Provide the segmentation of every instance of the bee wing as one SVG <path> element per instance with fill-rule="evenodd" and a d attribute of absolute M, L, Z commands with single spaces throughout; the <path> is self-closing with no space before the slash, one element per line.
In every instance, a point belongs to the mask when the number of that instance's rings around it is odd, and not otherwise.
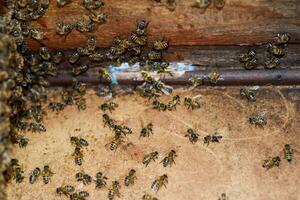
<path fill-rule="evenodd" d="M 261 87 L 259 86 L 255 86 L 248 88 L 251 90 L 255 90 L 256 91 Z"/>
<path fill-rule="evenodd" d="M 198 95 L 197 95 L 191 98 L 194 99 L 198 99 L 202 98 L 202 95 L 200 94 Z"/>

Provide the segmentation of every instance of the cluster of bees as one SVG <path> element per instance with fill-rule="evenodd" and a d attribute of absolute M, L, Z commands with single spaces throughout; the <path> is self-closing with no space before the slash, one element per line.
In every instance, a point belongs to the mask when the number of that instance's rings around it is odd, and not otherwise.
<path fill-rule="evenodd" d="M 11 180 L 11 179 L 16 181 L 16 183 L 22 183 L 25 178 L 24 173 L 25 173 L 22 167 L 17 159 L 11 159 L 11 160 L 4 174 L 7 180 Z M 37 167 L 30 173 L 29 178 L 29 182 L 30 184 L 34 184 L 38 179 L 41 175 L 42 176 L 44 184 L 48 184 L 50 181 L 51 177 L 54 173 L 51 171 L 49 166 L 47 165 L 45 165 L 42 170 L 38 167 Z"/>
<path fill-rule="evenodd" d="M 65 37 L 75 29 L 80 32 L 82 33 L 87 32 L 91 32 L 95 30 L 96 30 L 96 24 L 100 25 L 106 23 L 107 19 L 107 15 L 101 11 L 97 11 L 97 9 L 103 6 L 104 4 L 102 0 L 92 0 L 94 1 L 88 0 L 82 0 L 81 2 L 83 7 L 89 11 L 89 18 L 87 19 L 82 19 L 75 22 L 62 22 L 64 21 L 57 22 L 56 27 L 56 33 L 61 36 L 65 36 Z M 66 5 L 72 1 L 70 0 L 57 0 L 57 5 L 58 7 L 62 7 Z"/>
<path fill-rule="evenodd" d="M 280 156 L 273 156 L 275 157 L 270 157 L 267 159 L 263 161 L 263 163 L 262 167 L 268 170 L 276 166 L 276 167 L 280 167 L 279 166 L 281 162 Z M 291 162 L 293 158 L 294 151 L 291 146 L 290 144 L 285 144 L 283 149 L 284 159 L 285 159 L 289 162 Z"/>
<path fill-rule="evenodd" d="M 273 40 L 271 43 L 267 44 L 267 57 L 263 66 L 267 69 L 271 69 L 276 68 L 279 66 L 280 62 L 280 58 L 282 58 L 285 54 L 285 48 L 290 39 L 290 37 L 288 33 L 285 33 L 281 34 L 276 35 Z M 258 60 L 256 57 L 256 51 L 249 48 L 248 52 L 241 54 L 239 57 L 240 62 L 243 63 L 245 68 L 248 69 L 253 69 L 257 67 L 258 65 Z"/>

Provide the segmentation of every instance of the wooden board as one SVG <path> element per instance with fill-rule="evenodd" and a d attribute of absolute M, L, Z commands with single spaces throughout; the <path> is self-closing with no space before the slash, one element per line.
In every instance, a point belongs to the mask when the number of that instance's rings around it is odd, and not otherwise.
<path fill-rule="evenodd" d="M 122 146 L 114 153 L 104 147 L 113 138 L 113 132 L 103 125 L 101 116 L 102 112 L 97 108 L 105 99 L 96 96 L 92 90 L 87 93 L 87 110 L 79 112 L 75 106 L 68 106 L 64 111 L 57 114 L 48 110 L 45 122 L 47 132 L 41 134 L 37 133 L 26 132 L 25 135 L 30 139 L 29 144 L 26 148 L 22 149 L 15 147 L 12 152 L 12 156 L 18 158 L 25 171 L 26 178 L 22 184 L 10 183 L 7 189 L 9 200 L 63 200 L 68 198 L 63 196 L 59 197 L 55 192 L 56 187 L 66 184 L 74 185 L 77 190 L 87 190 L 90 194 L 89 200 L 107 199 L 107 188 L 96 190 L 94 183 L 86 186 L 76 181 L 75 174 L 80 171 L 84 171 L 94 177 L 99 170 L 108 176 L 108 186 L 112 181 L 117 180 L 121 183 L 121 197 L 115 199 L 130 200 L 139 200 L 145 192 L 153 194 L 163 200 L 216 200 L 224 191 L 230 199 L 265 200 L 299 200 L 300 163 L 299 116 L 300 103 L 299 88 L 290 89 L 274 87 L 260 88 L 255 104 L 239 98 L 239 88 L 216 89 L 203 89 L 191 91 L 180 89 L 173 92 L 183 97 L 201 95 L 200 101 L 202 106 L 199 110 L 189 111 L 182 105 L 178 106 L 176 111 L 168 112 L 160 112 L 152 109 L 149 101 L 136 95 L 119 95 L 113 100 L 120 105 L 111 115 L 118 122 L 132 128 L 133 134 L 126 137 L 126 144 L 131 141 L 134 145 L 129 147 Z M 70 136 L 78 136 L 86 138 L 90 143 L 88 147 L 83 150 L 84 156 L 83 166 L 76 166 L 71 155 L 75 148 L 70 143 Z M 47 163 L 55 173 L 48 185 L 44 185 L 41 178 L 34 184 L 28 184 L 28 178 L 30 171 L 37 167 L 43 167 Z M 248 119 L 250 114 L 266 111 L 267 124 L 263 129 L 249 124 Z M 150 187 L 155 178 L 167 172 L 170 182 L 156 194 L 152 192 Z M 170 168 L 164 168 L 160 162 L 170 149 L 176 149 L 178 156 L 175 160 L 176 164 Z M 262 166 L 263 159 L 277 155 L 281 156 L 282 160 L 279 168 L 276 167 L 267 171 Z M 215 144 L 204 145 L 202 140 L 205 135 L 215 131 L 222 133 L 224 137 L 219 143 Z M 126 188 L 123 183 L 125 177 L 131 167 L 137 171 L 137 179 L 134 186 Z M 290 163 L 283 159 L 282 147 L 289 142 L 295 150 L 294 160 Z M 142 163 L 143 156 L 152 151 L 158 151 L 160 155 L 159 159 L 145 168 Z M 151 122 L 154 126 L 154 134 L 147 138 L 138 139 L 141 126 Z M 200 140 L 195 144 L 191 144 L 185 136 L 187 128 L 194 128 L 199 134 Z M 59 91 L 49 93 L 49 100 L 58 99 Z M 171 97 L 163 96 L 160 101 L 168 101 Z"/>
<path fill-rule="evenodd" d="M 263 0 L 258 1 L 240 0 L 226 0 L 226 6 L 221 10 L 217 10 L 212 4 L 204 13 L 200 10 L 192 7 L 194 0 L 186 0 L 178 1 L 177 9 L 173 12 L 169 11 L 163 4 L 155 3 L 150 0 L 104 0 L 105 6 L 99 9 L 108 14 L 108 22 L 92 33 L 84 34 L 74 31 L 66 38 L 58 36 L 55 31 L 57 22 L 61 20 L 66 21 L 76 21 L 89 13 L 81 6 L 80 1 L 74 1 L 62 8 L 58 8 L 55 1 L 51 1 L 51 5 L 44 16 L 32 24 L 43 27 L 43 29 L 46 33 L 48 40 L 42 42 L 52 48 L 74 48 L 84 43 L 88 35 L 96 35 L 100 47 L 105 47 L 109 46 L 114 36 L 119 35 L 123 37 L 128 37 L 130 33 L 135 27 L 136 20 L 143 19 L 150 21 L 149 32 L 149 37 L 153 39 L 161 39 L 165 37 L 170 40 L 172 46 L 183 46 L 190 45 L 194 46 L 213 45 L 252 45 L 265 43 L 271 40 L 273 36 L 280 32 L 289 32 L 292 37 L 292 42 L 299 43 L 300 39 L 300 11 L 299 0 L 279 0 L 275 1 Z M 30 46 L 36 48 L 39 44 L 31 40 Z"/>

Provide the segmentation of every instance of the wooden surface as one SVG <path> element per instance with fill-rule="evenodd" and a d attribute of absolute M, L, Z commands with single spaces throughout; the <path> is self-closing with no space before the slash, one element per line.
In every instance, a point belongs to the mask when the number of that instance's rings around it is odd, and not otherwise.
<path fill-rule="evenodd" d="M 191 91 L 180 89 L 173 92 L 183 97 L 201 95 L 200 101 L 202 106 L 199 110 L 189 111 L 182 105 L 178 106 L 176 111 L 168 112 L 160 112 L 152 109 L 149 101 L 136 95 L 119 95 L 113 100 L 120 105 L 111 115 L 117 121 L 132 128 L 134 134 L 127 136 L 126 143 L 131 142 L 135 145 L 127 148 L 123 145 L 115 152 L 108 151 L 105 146 L 113 136 L 112 131 L 102 125 L 101 111 L 97 108 L 104 100 L 90 91 L 86 94 L 87 102 L 87 110 L 79 112 L 75 106 L 69 106 L 64 111 L 57 114 L 48 110 L 45 120 L 46 132 L 40 134 L 28 132 L 24 133 L 31 141 L 25 149 L 13 148 L 12 156 L 18 158 L 25 171 L 26 178 L 22 184 L 10 183 L 7 189 L 9 200 L 64 200 L 69 198 L 57 196 L 54 189 L 64 184 L 73 184 L 77 190 L 87 190 L 90 194 L 89 200 L 107 199 L 107 189 L 95 190 L 95 183 L 85 186 L 75 180 L 75 174 L 82 170 L 94 177 L 96 172 L 100 171 L 107 175 L 109 186 L 113 180 L 118 180 L 122 184 L 120 200 L 139 200 L 145 192 L 153 194 L 150 187 L 156 176 L 167 173 L 169 177 L 167 188 L 163 188 L 155 195 L 161 200 L 217 200 L 221 193 L 225 192 L 230 200 L 300 200 L 299 186 L 300 178 L 300 142 L 299 138 L 300 122 L 300 90 L 296 88 L 291 89 L 275 87 L 259 88 L 257 100 L 254 104 L 240 98 L 239 93 L 239 88 L 218 88 L 198 89 Z M 262 166 L 263 160 L 269 157 L 278 155 L 283 157 L 282 147 L 289 142 L 295 150 L 294 160 L 290 163 L 283 159 L 279 168 L 276 167 L 267 171 Z M 84 151 L 84 161 L 82 166 L 75 165 L 71 155 L 75 148 L 70 144 L 70 136 L 78 136 L 86 138 L 90 144 Z M 30 171 L 37 167 L 43 167 L 47 163 L 55 173 L 48 185 L 43 185 L 41 176 L 35 184 L 28 184 L 28 178 Z M 263 129 L 249 124 L 248 116 L 257 112 L 266 112 L 267 124 Z M 160 162 L 166 153 L 172 149 L 176 149 L 178 156 L 175 160 L 176 164 L 170 168 L 164 168 Z M 215 131 L 222 133 L 224 137 L 218 144 L 203 145 L 202 137 Z M 137 172 L 137 179 L 135 185 L 127 188 L 123 185 L 123 181 L 130 168 L 134 168 Z M 152 151 L 158 151 L 160 155 L 159 159 L 145 168 L 142 163 L 143 156 Z M 138 139 L 142 124 L 153 123 L 154 134 L 148 138 Z M 194 145 L 189 142 L 185 135 L 187 128 L 195 128 L 199 134 L 200 140 Z M 49 100 L 58 100 L 59 91 L 49 93 Z M 166 103 L 171 97 L 164 96 L 160 100 Z"/>
<path fill-rule="evenodd" d="M 74 31 L 66 38 L 58 36 L 55 31 L 56 24 L 59 20 L 68 21 L 76 21 L 89 13 L 81 6 L 79 1 L 75 1 L 62 8 L 58 8 L 53 0 L 49 8 L 44 16 L 31 25 L 41 26 L 49 39 L 42 42 L 52 48 L 71 48 L 76 47 L 85 42 L 88 35 L 96 35 L 100 47 L 108 47 L 115 34 L 126 38 L 134 28 L 137 19 L 145 19 L 150 21 L 149 32 L 149 37 L 153 39 L 161 39 L 165 37 L 169 39 L 172 46 L 232 45 L 248 45 L 261 44 L 270 41 L 273 36 L 279 32 L 289 32 L 292 37 L 292 43 L 299 43 L 300 39 L 300 0 L 278 0 L 274 1 L 268 0 L 251 1 L 247 0 L 226 0 L 226 5 L 222 10 L 218 10 L 211 5 L 204 13 L 199 9 L 191 7 L 195 1 L 193 0 L 183 0 L 179 1 L 176 9 L 173 13 L 161 4 L 157 4 L 150 0 L 104 0 L 105 4 L 100 10 L 108 14 L 108 21 L 106 24 L 99 26 L 97 30 L 92 33 L 84 34 Z M 39 45 L 37 42 L 31 41 L 29 46 L 36 47 Z"/>

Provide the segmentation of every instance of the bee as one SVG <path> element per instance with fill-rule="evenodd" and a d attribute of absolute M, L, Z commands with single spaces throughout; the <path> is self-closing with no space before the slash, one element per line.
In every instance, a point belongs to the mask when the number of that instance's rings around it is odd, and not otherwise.
<path fill-rule="evenodd" d="M 217 199 L 219 200 L 228 200 L 226 194 L 224 193 L 222 193 L 220 198 Z"/>
<path fill-rule="evenodd" d="M 54 173 L 51 171 L 49 166 L 47 165 L 45 165 L 43 169 L 42 174 L 44 184 L 48 184 L 50 180 L 50 178 Z"/>
<path fill-rule="evenodd" d="M 166 111 L 168 107 L 167 106 L 166 104 L 162 103 L 157 100 L 156 100 L 152 102 L 152 106 L 153 108 L 158 110 L 161 111 Z"/>
<path fill-rule="evenodd" d="M 55 52 L 52 56 L 52 61 L 56 64 L 58 64 L 62 62 L 64 55 L 62 51 L 59 51 Z"/>
<path fill-rule="evenodd" d="M 145 34 L 146 33 L 149 22 L 148 22 L 145 20 L 141 20 L 137 22 L 137 26 L 136 31 L 135 31 L 138 36 L 141 36 Z"/>
<path fill-rule="evenodd" d="M 35 132 L 46 132 L 46 129 L 44 125 L 40 123 L 33 123 L 33 122 L 29 124 L 29 130 Z"/>
<path fill-rule="evenodd" d="M 128 62 L 129 65 L 133 65 L 139 62 L 140 58 L 137 56 L 133 56 L 135 57 L 130 58 Z"/>
<path fill-rule="evenodd" d="M 166 185 L 168 182 L 168 178 L 167 174 L 163 174 L 163 175 L 157 178 L 156 179 L 152 184 L 151 187 L 155 192 L 158 192 L 162 186 L 166 187 Z"/>
<path fill-rule="evenodd" d="M 62 111 L 64 109 L 65 105 L 65 104 L 58 102 L 50 102 L 48 106 L 52 111 L 57 111 L 55 112 Z"/>
<path fill-rule="evenodd" d="M 164 41 L 155 41 L 153 45 L 153 49 L 157 50 L 158 51 L 164 50 L 168 48 L 169 46 L 169 45 L 168 41 L 162 40 Z"/>
<path fill-rule="evenodd" d="M 288 43 L 290 39 L 290 35 L 288 33 L 285 33 L 281 34 L 277 34 L 277 36 L 275 36 L 274 41 L 273 40 L 274 45 L 284 45 Z"/>
<path fill-rule="evenodd" d="M 85 198 L 89 196 L 89 193 L 86 191 L 81 191 L 77 193 L 79 194 L 78 195 L 79 199 L 81 199 Z"/>
<path fill-rule="evenodd" d="M 158 198 L 151 196 L 153 195 L 148 194 L 144 194 L 142 197 L 142 200 L 158 200 Z"/>
<path fill-rule="evenodd" d="M 51 57 L 51 55 L 50 50 L 46 47 L 41 47 L 39 50 L 39 54 L 43 60 L 47 60 L 46 61 L 50 59 Z"/>
<path fill-rule="evenodd" d="M 218 80 L 219 80 L 221 75 L 220 74 L 215 68 L 214 71 L 213 69 L 209 76 L 209 79 L 210 83 L 215 84 L 216 84 Z"/>
<path fill-rule="evenodd" d="M 258 63 L 257 64 L 257 60 L 258 59 L 254 58 L 253 59 L 245 63 L 244 64 L 245 69 L 253 69 L 257 67 Z"/>
<path fill-rule="evenodd" d="M 242 98 L 246 98 L 248 101 L 252 101 L 252 102 L 256 101 L 256 91 L 251 89 L 243 88 L 241 88 L 240 91 L 240 95 Z"/>
<path fill-rule="evenodd" d="M 56 32 L 57 34 L 62 36 L 64 35 L 68 36 L 67 35 L 72 32 L 74 28 L 74 24 L 70 23 L 62 22 L 57 22 L 56 25 Z"/>
<path fill-rule="evenodd" d="M 82 20 L 78 20 L 80 21 L 76 22 L 76 30 L 80 32 L 93 32 L 91 31 L 95 30 L 95 24 L 90 20 L 85 20 L 87 21 Z"/>
<path fill-rule="evenodd" d="M 189 128 L 187 131 L 187 135 L 186 133 L 185 137 L 188 137 L 190 142 L 194 144 L 195 143 L 198 141 L 199 136 L 200 135 L 196 133 L 193 129 Z"/>
<path fill-rule="evenodd" d="M 145 46 L 146 45 L 148 40 L 146 36 L 142 35 L 142 36 L 137 35 L 139 34 L 133 33 L 132 33 L 130 37 L 131 40 L 136 44 L 141 46 Z"/>
<path fill-rule="evenodd" d="M 72 194 L 75 190 L 74 186 L 68 185 L 67 185 L 60 187 L 56 188 L 56 192 L 58 195 L 62 195 L 62 194 L 68 197 Z"/>
<path fill-rule="evenodd" d="M 101 12 L 90 12 L 89 16 L 92 21 L 99 24 L 103 24 L 106 23 L 107 19 L 107 15 Z"/>
<path fill-rule="evenodd" d="M 168 102 L 167 107 L 167 108 L 169 111 L 176 110 L 176 106 L 180 104 L 181 100 L 180 101 L 180 97 L 181 96 L 178 95 L 174 96 L 170 102 Z"/>
<path fill-rule="evenodd" d="M 198 8 L 206 8 L 211 4 L 211 0 L 196 0 L 196 1 L 193 5 L 193 7 Z"/>
<path fill-rule="evenodd" d="M 82 165 L 83 159 L 83 154 L 81 150 L 81 148 L 77 147 L 76 146 L 74 153 L 71 155 L 75 157 L 74 158 L 75 164 L 80 165 Z"/>
<path fill-rule="evenodd" d="M 29 182 L 30 184 L 34 184 L 40 175 L 41 173 L 40 167 L 39 169 L 38 167 L 34 169 L 31 173 L 30 177 L 29 178 Z"/>
<path fill-rule="evenodd" d="M 265 68 L 269 69 L 273 69 L 278 67 L 280 63 L 279 59 L 275 57 L 268 57 L 266 61 L 265 62 Z"/>
<path fill-rule="evenodd" d="M 97 41 L 95 36 L 91 36 L 93 37 L 89 37 L 87 41 L 86 46 L 87 50 L 93 52 L 95 49 L 97 45 Z"/>
<path fill-rule="evenodd" d="M 191 109 L 189 108 L 193 109 L 191 110 L 198 109 L 201 107 L 199 102 L 195 99 L 190 98 L 186 97 L 184 99 L 184 105 L 188 108 L 186 109 Z"/>
<path fill-rule="evenodd" d="M 16 167 L 14 170 L 13 178 L 16 182 L 17 183 L 21 183 L 24 179 L 25 177 L 23 175 L 24 172 L 21 167 Z"/>
<path fill-rule="evenodd" d="M 80 54 L 76 51 L 74 52 L 70 55 L 69 60 L 68 58 L 69 63 L 74 64 L 75 63 L 79 60 L 80 56 Z"/>
<path fill-rule="evenodd" d="M 225 5 L 225 0 L 214 0 L 214 5 L 217 9 L 221 10 Z"/>
<path fill-rule="evenodd" d="M 174 162 L 175 157 L 177 157 L 176 151 L 175 150 L 171 150 L 168 154 L 161 162 L 162 164 L 163 162 L 163 166 L 166 167 L 169 165 L 171 167 L 174 163 L 175 165 L 175 160 Z"/>
<path fill-rule="evenodd" d="M 249 119 L 250 124 L 254 124 L 256 126 L 260 126 L 262 128 L 267 124 L 267 120 L 264 114 L 265 113 L 258 113 L 260 114 L 250 116 Z"/>
<path fill-rule="evenodd" d="M 71 144 L 72 144 L 79 148 L 86 147 L 90 144 L 85 139 L 76 137 L 75 136 L 71 136 L 70 138 Z"/>
<path fill-rule="evenodd" d="M 111 151 L 116 151 L 121 144 L 124 143 L 124 139 L 123 141 L 122 137 L 118 136 L 116 137 L 109 143 L 107 145 Z"/>
<path fill-rule="evenodd" d="M 142 50 L 143 50 L 141 46 L 134 46 L 130 48 L 130 53 L 135 56 L 140 56 L 142 52 Z"/>
<path fill-rule="evenodd" d="M 152 152 L 148 154 L 143 158 L 143 162 L 142 163 L 147 167 L 152 160 L 153 162 L 157 159 L 158 159 L 159 154 L 156 150 L 155 152 Z"/>
<path fill-rule="evenodd" d="M 244 63 L 248 62 L 253 59 L 254 59 L 254 58 L 256 55 L 256 51 L 251 49 L 249 49 L 247 53 L 244 53 L 240 54 L 239 58 L 240 62 Z"/>
<path fill-rule="evenodd" d="M 103 69 L 99 69 L 99 73 L 100 77 L 101 78 L 105 80 L 110 81 L 112 80 L 112 76 L 111 75 L 107 70 Z"/>
<path fill-rule="evenodd" d="M 110 113 L 115 110 L 118 106 L 118 104 L 114 102 L 105 102 L 107 103 L 103 103 L 100 107 L 100 109 L 104 112 L 109 111 Z"/>
<path fill-rule="evenodd" d="M 89 51 L 87 47 L 86 49 L 86 46 L 81 46 L 76 49 L 79 54 L 83 56 L 88 56 L 92 54 L 93 53 Z"/>
<path fill-rule="evenodd" d="M 46 39 L 46 37 L 44 33 L 41 29 L 37 28 L 30 28 L 30 36 L 34 39 L 39 41 L 42 40 Z"/>
<path fill-rule="evenodd" d="M 103 53 L 99 52 L 94 52 L 93 54 L 89 55 L 89 57 L 90 61 L 95 62 L 99 62 L 104 60 L 105 59 L 105 55 Z"/>
<path fill-rule="evenodd" d="M 76 104 L 79 111 L 81 110 L 85 110 L 86 108 L 86 100 L 84 98 L 80 98 L 76 100 L 75 104 Z"/>
<path fill-rule="evenodd" d="M 149 137 L 151 133 L 152 135 L 153 133 L 153 125 L 154 124 L 151 123 L 147 124 L 147 126 L 142 128 L 141 132 L 140 133 L 140 138 L 143 137 Z"/>
<path fill-rule="evenodd" d="M 204 79 L 200 77 L 191 77 L 191 79 L 190 77 L 188 81 L 189 83 L 192 87 L 192 89 L 196 87 L 204 84 Z"/>
<path fill-rule="evenodd" d="M 273 44 L 269 44 L 267 45 L 268 51 L 268 52 L 272 54 L 276 57 L 282 58 L 280 57 L 283 57 L 285 55 L 284 48 L 279 46 L 277 46 Z"/>
<path fill-rule="evenodd" d="M 66 5 L 72 1 L 70 0 L 56 0 L 57 4 L 57 7 L 62 7 Z"/>
<path fill-rule="evenodd" d="M 96 181 L 95 179 L 96 184 L 96 188 L 102 188 L 106 186 L 107 185 L 106 180 L 109 179 L 100 172 L 97 172 L 96 177 Z"/>
<path fill-rule="evenodd" d="M 101 0 L 82 0 L 82 3 L 84 7 L 88 10 L 94 10 L 98 8 L 99 8 L 104 5 L 103 1 Z"/>
<path fill-rule="evenodd" d="M 22 148 L 23 148 L 27 146 L 29 141 L 29 139 L 22 135 L 17 135 L 16 140 L 15 138 L 15 143 L 17 143 L 21 149 Z"/>
<path fill-rule="evenodd" d="M 92 177 L 89 175 L 82 172 L 78 172 L 77 174 L 76 172 L 75 178 L 76 176 L 76 180 L 80 182 L 80 181 L 85 185 L 90 184 L 92 181 Z"/>
<path fill-rule="evenodd" d="M 136 172 L 134 169 L 131 169 L 129 172 L 129 173 L 125 178 L 124 182 L 125 186 L 129 186 L 134 184 L 134 182 L 137 177 L 135 176 Z"/>
<path fill-rule="evenodd" d="M 116 197 L 114 196 L 120 197 L 120 191 L 119 191 L 121 187 L 120 183 L 117 181 L 113 181 L 112 184 L 113 185 L 109 188 L 108 197 L 109 200 L 112 200 Z"/>
<path fill-rule="evenodd" d="M 285 159 L 289 162 L 291 162 L 293 158 L 294 151 L 291 146 L 290 144 L 285 144 L 284 149 L 284 155 Z"/>
<path fill-rule="evenodd" d="M 276 157 L 270 157 L 270 158 L 266 160 L 265 159 L 263 164 L 262 167 L 268 169 L 266 170 L 270 169 L 275 166 L 279 167 L 281 160 L 279 156 L 274 156 Z"/>
<path fill-rule="evenodd" d="M 168 75 L 173 76 L 172 71 L 173 70 L 169 69 L 169 63 L 163 62 L 159 63 L 161 62 L 155 64 L 157 65 L 155 66 L 158 74 L 165 73 L 170 74 Z"/>
<path fill-rule="evenodd" d="M 162 58 L 162 53 L 160 52 L 154 51 L 150 51 L 148 54 L 148 58 L 152 61 L 160 61 Z"/>
<path fill-rule="evenodd" d="M 216 142 L 220 143 L 218 142 L 224 137 L 217 132 L 215 132 L 215 133 L 204 136 L 204 144 L 208 144 L 206 145 L 208 146 L 210 142 Z"/>
<path fill-rule="evenodd" d="M 114 120 L 110 118 L 107 114 L 103 114 L 102 116 L 103 118 L 104 128 L 107 124 L 110 129 L 114 129 L 115 128 L 115 124 Z"/>
<path fill-rule="evenodd" d="M 174 11 L 176 8 L 176 3 L 177 5 L 176 0 L 167 0 L 167 6 L 166 4 L 167 8 L 171 11 Z"/>
<path fill-rule="evenodd" d="M 72 68 L 72 73 L 76 76 L 77 76 L 86 72 L 89 68 L 89 66 L 85 64 L 75 67 Z"/>

